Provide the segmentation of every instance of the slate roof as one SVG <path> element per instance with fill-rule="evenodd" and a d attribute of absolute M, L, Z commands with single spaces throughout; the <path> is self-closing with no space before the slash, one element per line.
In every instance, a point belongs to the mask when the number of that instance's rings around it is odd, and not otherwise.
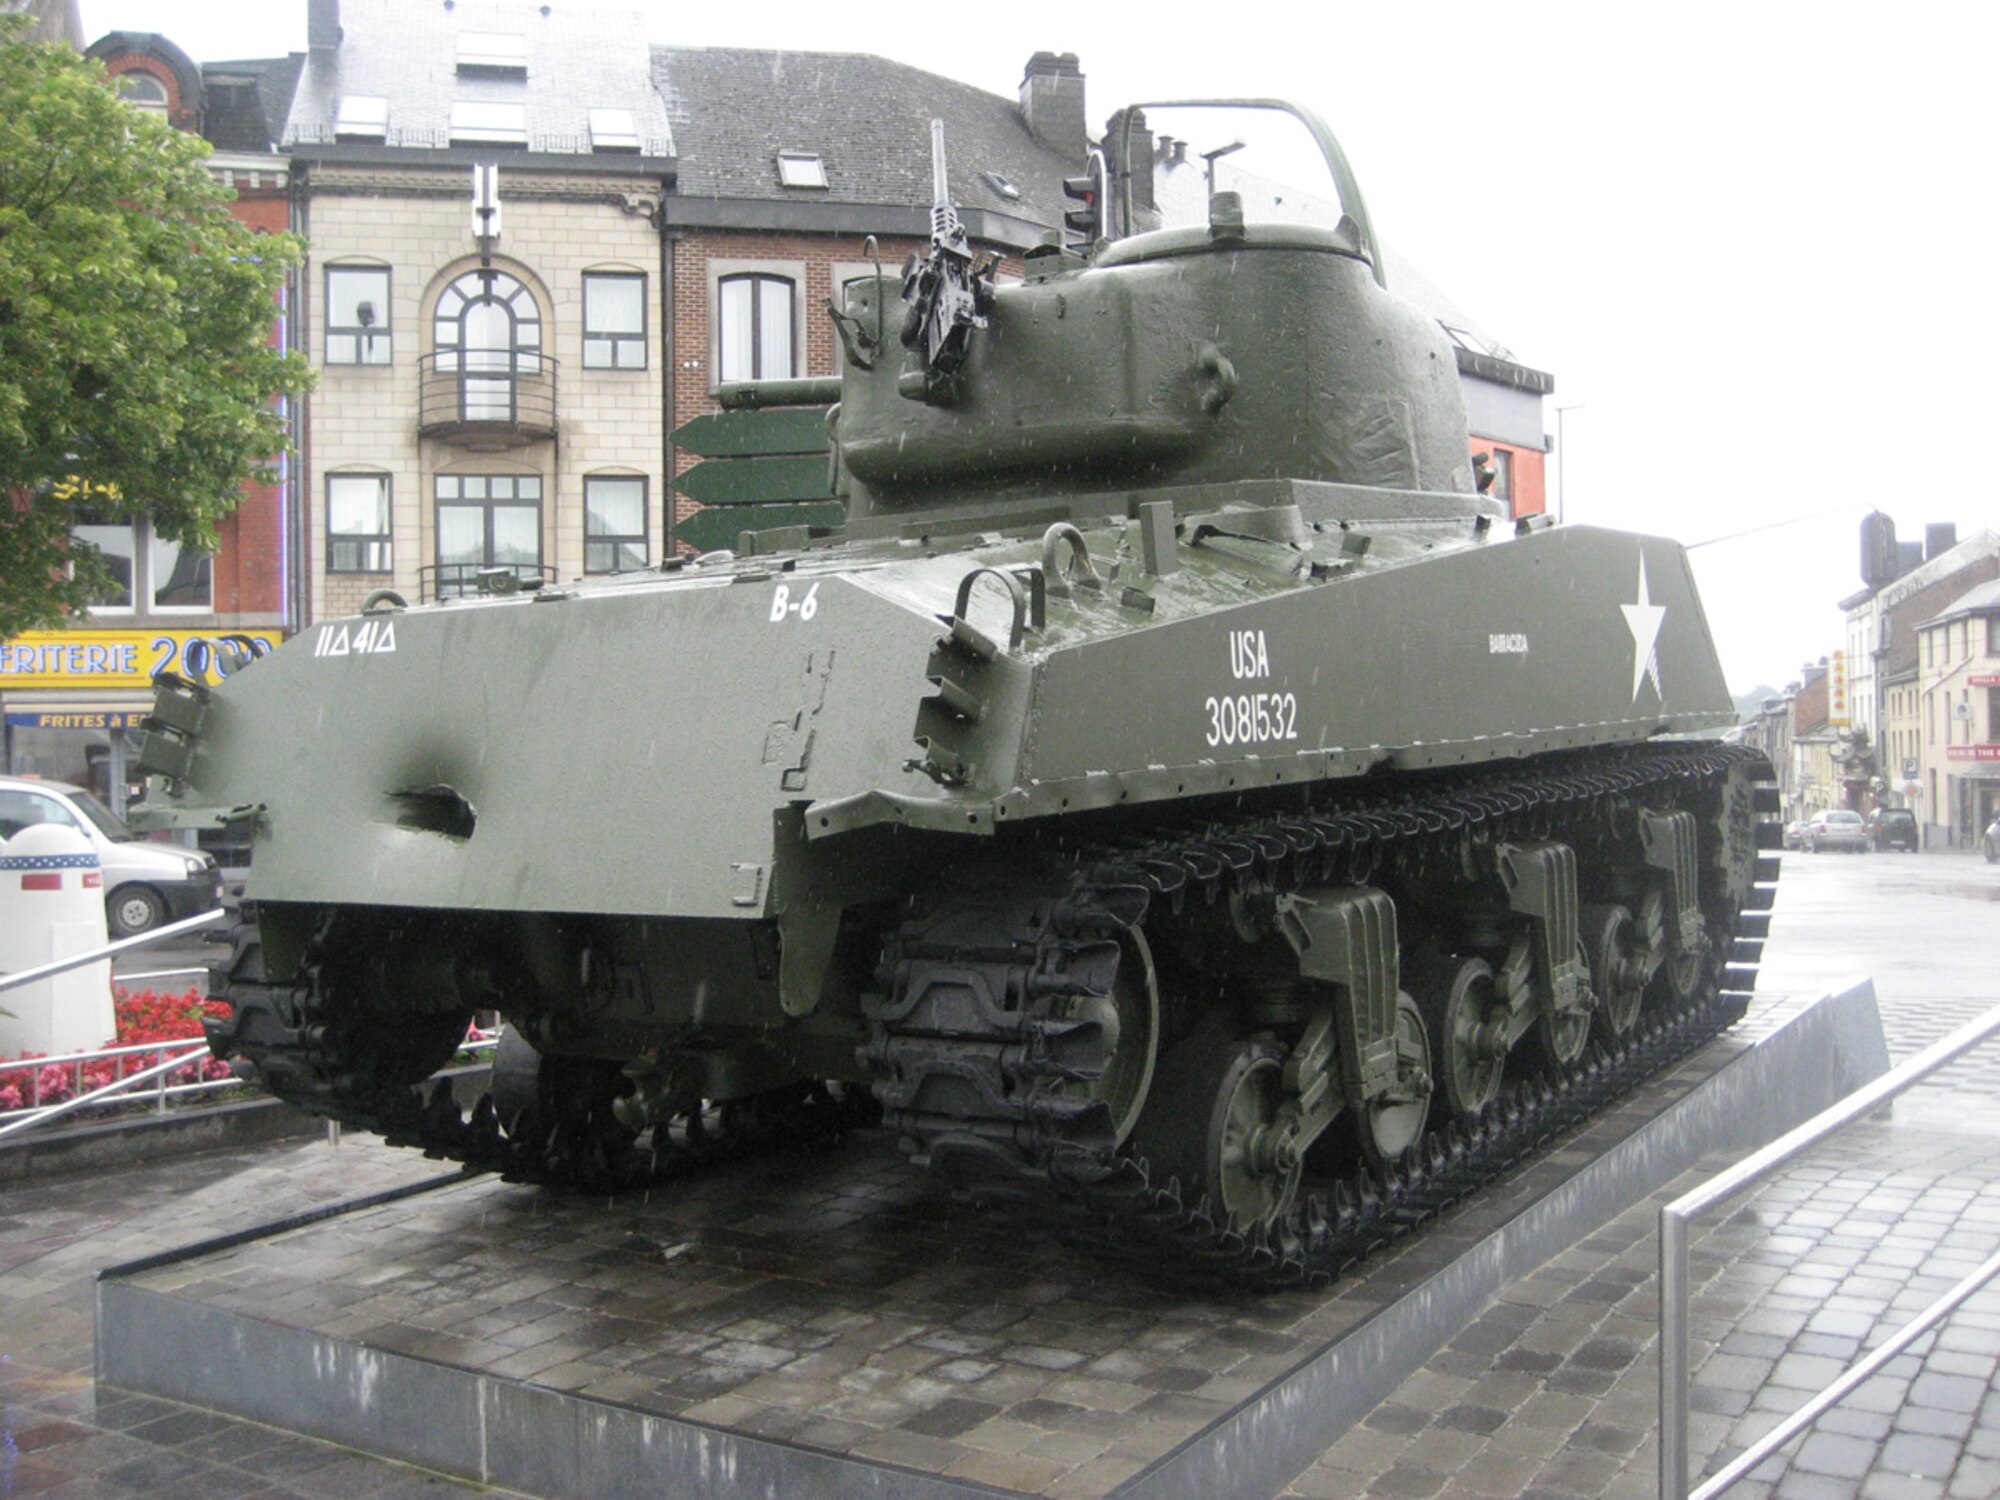
<path fill-rule="evenodd" d="M 949 192 L 960 210 L 982 210 L 1053 227 L 1062 222 L 1061 178 L 1082 173 L 1084 163 L 1050 150 L 1028 132 L 1017 101 L 883 58 L 861 54 L 722 48 L 655 47 L 653 79 L 667 103 L 678 149 L 678 197 L 930 207 L 932 192 L 930 120 L 944 119 Z M 784 188 L 778 180 L 776 157 L 780 150 L 817 152 L 829 183 L 825 189 Z M 983 179 L 986 171 L 998 172 L 1020 189 L 1020 200 L 1009 200 Z"/>
<path fill-rule="evenodd" d="M 202 63 L 205 98 L 203 134 L 218 150 L 249 153 L 270 152 L 281 135 L 304 61 L 304 53 L 293 53 L 285 57 Z"/>
<path fill-rule="evenodd" d="M 1994 610 L 2000 610 L 2000 579 L 1979 585 L 1954 601 L 1929 621 L 1923 622 L 1926 626 L 1965 616 L 1975 616 Z"/>
<path fill-rule="evenodd" d="M 664 103 L 654 88 L 643 20 L 637 13 L 564 5 L 551 8 L 521 0 L 458 0 L 451 6 L 410 4 L 407 0 L 340 0 L 341 44 L 307 54 L 282 138 L 287 146 L 333 147 L 340 98 L 350 94 L 388 100 L 388 138 L 367 149 L 448 150 L 454 100 L 524 104 L 529 151 L 590 158 L 589 110 L 599 107 L 634 111 L 644 158 L 670 157 L 674 146 Z M 525 74 L 457 70 L 458 36 L 464 32 L 515 34 L 525 39 L 528 63 Z M 615 162 L 619 157 L 599 152 L 596 159 Z"/>

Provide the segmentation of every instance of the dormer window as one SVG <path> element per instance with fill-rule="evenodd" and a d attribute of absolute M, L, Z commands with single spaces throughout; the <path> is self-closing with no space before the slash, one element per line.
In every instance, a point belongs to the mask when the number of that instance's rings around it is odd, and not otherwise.
<path fill-rule="evenodd" d="M 590 108 L 588 114 L 592 151 L 640 151 L 640 145 L 635 112 L 629 109 L 609 108 Z"/>
<path fill-rule="evenodd" d="M 777 156 L 778 175 L 781 185 L 788 188 L 806 188 L 825 189 L 828 185 L 825 169 L 821 157 L 816 153 L 792 151 L 780 151 Z"/>
<path fill-rule="evenodd" d="M 164 115 L 168 109 L 169 97 L 166 87 L 160 79 L 148 72 L 134 71 L 119 75 L 116 84 L 118 94 L 127 103 L 149 112 Z"/>
<path fill-rule="evenodd" d="M 458 34 L 456 65 L 459 72 L 472 71 L 503 72 L 523 74 L 527 71 L 527 54 L 526 39 L 523 34 L 473 31 L 463 31 Z"/>
<path fill-rule="evenodd" d="M 524 104 L 461 100 L 453 102 L 451 110 L 450 137 L 453 143 L 481 143 L 525 145 L 527 138 Z"/>
<path fill-rule="evenodd" d="M 345 95 L 340 98 L 335 123 L 336 139 L 343 140 L 384 141 L 386 137 L 388 102 L 386 98 L 377 96 Z"/>

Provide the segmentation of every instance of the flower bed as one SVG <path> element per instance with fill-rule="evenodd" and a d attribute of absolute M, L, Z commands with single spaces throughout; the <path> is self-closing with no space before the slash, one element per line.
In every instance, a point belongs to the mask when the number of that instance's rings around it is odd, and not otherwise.
<path fill-rule="evenodd" d="M 78 1062 L 51 1063 L 31 1053 L 16 1059 L 0 1059 L 0 1113 L 61 1103 L 81 1093 L 96 1090 L 160 1061 L 158 1055 L 141 1052 L 116 1054 Z M 132 992 L 113 988 L 117 1035 L 104 1046 L 114 1048 L 200 1039 L 203 1014 L 227 1014 L 220 1002 L 207 1001 L 197 988 L 176 995 L 147 990 Z M 211 1057 L 199 1057 L 167 1076 L 168 1086 L 229 1079 L 229 1065 Z"/>

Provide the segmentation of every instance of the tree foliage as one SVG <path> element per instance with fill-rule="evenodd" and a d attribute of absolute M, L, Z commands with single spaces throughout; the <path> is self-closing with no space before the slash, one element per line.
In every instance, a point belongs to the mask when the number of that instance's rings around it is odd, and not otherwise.
<path fill-rule="evenodd" d="M 286 439 L 275 400 L 305 389 L 305 360 L 272 347 L 278 293 L 302 250 L 294 237 L 258 234 L 229 216 L 230 190 L 206 171 L 207 143 L 117 99 L 98 65 L 65 48 L 25 42 L 15 21 L 0 24 L 0 639 L 81 613 L 110 580 L 100 556 L 70 536 L 78 521 L 124 522 L 147 516 L 156 535 L 200 551 L 214 548 L 216 523 L 234 509 L 245 481 L 267 476 Z"/>

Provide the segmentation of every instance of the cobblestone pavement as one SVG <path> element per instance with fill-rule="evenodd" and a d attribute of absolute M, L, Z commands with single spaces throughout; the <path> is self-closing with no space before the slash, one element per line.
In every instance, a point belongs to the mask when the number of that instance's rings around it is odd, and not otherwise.
<path fill-rule="evenodd" d="M 1787 1169 L 1690 1238 L 1691 1475 L 1712 1474 L 2000 1247 L 2000 1044 L 1991 1044 Z M 1708 1161 L 1498 1296 L 1452 1343 L 1290 1484 L 1286 1497 L 1528 1497 L 1532 1500 L 1651 1499 L 1658 1493 L 1657 1211 L 1727 1163 Z M 1964 856 L 1788 857 L 1760 990 L 1760 1015 L 1837 987 L 1852 973 L 1874 974 L 1892 1059 L 1901 1060 L 2000 1001 L 1989 944 L 2000 873 Z M 2000 1496 L 2000 1283 L 1974 1297 L 1729 1493 L 1744 1500 L 1925 1500 Z M 1988 934 L 1983 956 L 1965 934 Z"/>
<path fill-rule="evenodd" d="M 13 1189 L 0 1202 L 0 1495 L 325 1496 L 479 1492 L 475 1487 L 260 1426 L 91 1385 L 91 1276 L 100 1266 L 438 1173 L 436 1164 L 352 1138 L 341 1148 L 287 1146 Z M 1766 1430 L 1846 1357 L 1992 1250 L 2000 1203 L 1987 1166 L 2000 1142 L 2000 1059 L 1964 1065 L 1733 1210 L 1695 1242 L 1695 1470 Z M 1652 1496 L 1655 1470 L 1654 1203 L 1622 1216 L 1494 1300 L 1445 1351 L 1293 1482 L 1288 1495 Z M 1838 860 L 1791 860 L 1753 1031 L 1859 971 L 1876 973 L 1893 1054 L 1905 1055 L 2000 997 L 1965 969 L 1977 946 L 1950 940 L 1952 923 L 1989 923 L 2000 873 L 1960 858 Z M 1984 1293 L 1737 1493 L 1789 1496 L 1991 1495 L 2000 1489 L 1987 1394 L 2000 1352 L 2000 1300 Z M 1112 1389 L 1121 1371 L 1039 1369 L 1017 1326 L 952 1350 L 910 1348 L 939 1382 L 965 1381 L 892 1435 L 899 1461 L 1004 1422 L 987 1409 L 994 1379 Z M 1160 1359 L 1183 1383 L 1147 1386 L 1101 1438 L 1112 1447 L 1143 1438 L 1150 1417 L 1229 1392 L 1211 1386 L 1227 1359 L 1242 1376 L 1298 1358 L 1289 1335 L 1302 1309 L 1276 1298 L 1262 1306 L 1264 1349 L 1226 1349 L 1216 1340 L 1260 1333 L 1196 1328 L 1215 1357 Z M 1027 1328 L 1068 1320 L 1045 1341 L 1051 1352 L 1106 1335 L 1095 1313 L 1031 1308 Z M 985 1479 L 1061 1440 L 1069 1405 L 1049 1397 L 1048 1427 L 1027 1426 Z M 755 1384 L 687 1393 L 680 1410 L 724 1422 Z M 826 1442 L 843 1416 L 820 1411 L 773 1437 Z M 1143 1459 L 1136 1449 L 1097 1471 L 1101 1494 Z M 649 1376 L 678 1380 L 713 1362 L 684 1359 Z M 916 1269 L 948 1301 L 949 1265 Z M 783 1372 L 736 1371 L 767 1386 Z M 1202 1308 L 1168 1310 L 1199 1324 Z"/>
<path fill-rule="evenodd" d="M 437 1163 L 351 1139 L 335 1153 L 320 1144 L 217 1153 L 171 1164 L 15 1186 L 0 1196 L 0 1496 L 170 1500 L 234 1500 L 238 1497 L 380 1497 L 496 1493 L 346 1449 L 164 1401 L 95 1386 L 92 1377 L 93 1280 L 96 1270 L 176 1245 L 437 1175 Z"/>

